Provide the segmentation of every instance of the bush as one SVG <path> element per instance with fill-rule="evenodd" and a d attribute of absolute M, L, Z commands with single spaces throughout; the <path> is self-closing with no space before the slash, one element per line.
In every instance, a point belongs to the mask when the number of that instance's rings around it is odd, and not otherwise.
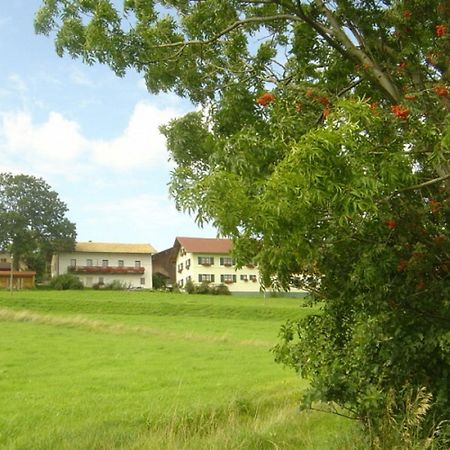
<path fill-rule="evenodd" d="M 154 273 L 152 277 L 152 281 L 153 289 L 165 289 L 170 279 L 164 275 L 160 273 Z"/>
<path fill-rule="evenodd" d="M 125 290 L 129 288 L 129 285 L 118 280 L 113 280 L 112 282 L 104 286 L 105 289 L 112 290 Z"/>
<path fill-rule="evenodd" d="M 221 284 L 210 288 L 211 294 L 216 295 L 231 295 L 231 293 L 228 287 L 229 286 L 223 285 L 225 284 Z"/>
<path fill-rule="evenodd" d="M 84 288 L 83 284 L 78 277 L 72 274 L 64 274 L 54 277 L 50 282 L 50 287 L 57 290 L 67 290 L 71 289 L 75 290 L 75 289 L 79 290 Z"/>
<path fill-rule="evenodd" d="M 209 294 L 210 294 L 210 290 L 209 283 L 205 281 L 195 287 L 195 293 L 204 295 Z"/>
<path fill-rule="evenodd" d="M 188 280 L 186 283 L 185 287 L 185 291 L 189 294 L 193 294 L 197 291 L 196 290 L 194 283 L 193 284 L 192 280 Z"/>
<path fill-rule="evenodd" d="M 198 285 L 196 285 L 190 280 L 186 282 L 185 291 L 189 294 L 195 294 L 208 295 L 206 294 L 215 295 L 231 295 L 231 293 L 226 285 L 222 284 L 216 285 L 211 286 L 208 282 L 205 281 Z"/>

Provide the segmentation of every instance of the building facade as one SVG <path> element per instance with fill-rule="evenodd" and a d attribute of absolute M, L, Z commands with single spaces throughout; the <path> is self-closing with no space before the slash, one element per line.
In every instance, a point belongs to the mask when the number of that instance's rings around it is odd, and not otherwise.
<path fill-rule="evenodd" d="M 72 273 L 80 279 L 85 287 L 92 287 L 96 285 L 107 285 L 113 282 L 119 282 L 127 287 L 152 289 L 152 255 L 156 250 L 149 244 L 102 243 L 94 242 L 78 242 L 74 251 L 55 254 L 52 260 L 52 277 L 67 273 Z"/>
<path fill-rule="evenodd" d="M 206 282 L 213 284 L 226 284 L 232 293 L 247 293 L 260 291 L 259 274 L 257 267 L 249 265 L 237 270 L 234 259 L 231 257 L 232 241 L 227 239 L 176 237 L 172 252 L 172 261 L 175 266 L 175 281 L 180 288 L 184 288 L 187 282 L 191 281 L 195 284 L 200 284 Z"/>
<path fill-rule="evenodd" d="M 30 289 L 35 287 L 35 282 L 36 272 L 28 270 L 24 264 L 20 264 L 19 270 L 11 270 L 11 256 L 4 253 L 0 253 L 0 289 Z"/>

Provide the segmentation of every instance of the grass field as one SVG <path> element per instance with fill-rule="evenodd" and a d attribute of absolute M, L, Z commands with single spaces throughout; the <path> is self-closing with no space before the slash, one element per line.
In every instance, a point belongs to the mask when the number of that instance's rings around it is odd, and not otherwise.
<path fill-rule="evenodd" d="M 234 297 L 217 297 L 122 291 L 38 291 L 0 292 L 0 449 L 324 449 L 356 449 L 351 440 L 358 434 L 353 425 L 344 419 L 328 414 L 298 411 L 298 397 L 306 384 L 292 372 L 274 363 L 270 348 L 276 343 L 279 327 L 284 321 L 311 313 L 310 308 L 300 307 L 300 299 L 269 299 Z"/>

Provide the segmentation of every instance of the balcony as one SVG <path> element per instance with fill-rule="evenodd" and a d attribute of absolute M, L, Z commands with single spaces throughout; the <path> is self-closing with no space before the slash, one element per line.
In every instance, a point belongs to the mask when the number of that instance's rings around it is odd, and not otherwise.
<path fill-rule="evenodd" d="M 76 274 L 85 274 L 83 273 L 92 274 L 142 274 L 146 271 L 144 267 L 124 266 L 68 266 L 68 272 Z"/>

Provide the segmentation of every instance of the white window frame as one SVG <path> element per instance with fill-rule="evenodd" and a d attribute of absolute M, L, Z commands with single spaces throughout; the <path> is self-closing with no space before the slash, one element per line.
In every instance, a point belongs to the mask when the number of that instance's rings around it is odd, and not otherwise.
<path fill-rule="evenodd" d="M 208 283 L 212 282 L 212 284 L 215 280 L 215 278 L 214 274 L 199 274 L 198 277 L 199 282 L 208 282 Z"/>

